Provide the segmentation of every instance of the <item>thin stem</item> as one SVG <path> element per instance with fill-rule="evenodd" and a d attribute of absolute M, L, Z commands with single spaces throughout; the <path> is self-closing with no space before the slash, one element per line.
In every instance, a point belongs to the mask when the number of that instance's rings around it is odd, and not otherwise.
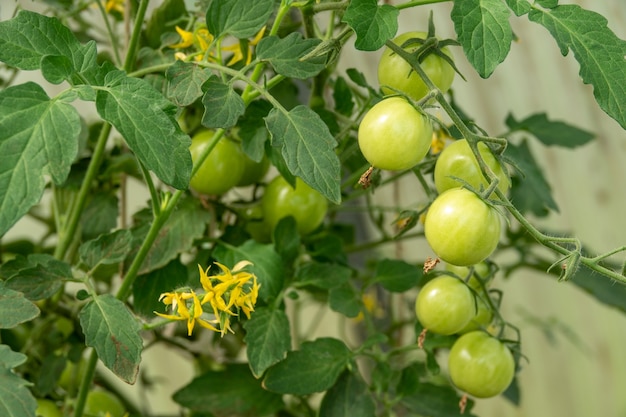
<path fill-rule="evenodd" d="M 130 41 L 128 47 L 126 56 L 124 64 L 124 69 L 126 72 L 130 72 L 134 66 L 136 54 L 141 36 L 142 26 L 145 17 L 146 11 L 150 0 L 141 0 L 138 8 Z"/>
<path fill-rule="evenodd" d="M 149 171 L 144 165 L 144 164 L 139 161 L 139 165 L 150 193 L 153 212 L 154 217 L 158 216 L 160 209 L 160 198 L 155 186 L 154 181 L 153 181 Z"/>
<path fill-rule="evenodd" d="M 453 1 L 451 0 L 412 0 L 405 3 L 400 4 L 393 6 L 400 10 L 403 9 L 419 6 L 429 4 L 433 4 L 446 2 Z"/>
<path fill-rule="evenodd" d="M 119 65 L 123 62 L 119 53 L 118 42 L 117 36 L 114 31 L 113 31 L 108 17 L 109 17 L 105 9 L 100 0 L 97 0 L 96 3 L 102 15 L 111 44 L 115 58 L 116 64 Z"/>
<path fill-rule="evenodd" d="M 80 387 L 76 401 L 74 411 L 74 417 L 82 417 L 86 401 L 87 396 L 90 390 L 91 385 L 95 374 L 95 368 L 98 360 L 98 356 L 94 348 L 91 353 L 87 362 L 85 366 L 85 372 L 83 377 L 81 381 Z"/>

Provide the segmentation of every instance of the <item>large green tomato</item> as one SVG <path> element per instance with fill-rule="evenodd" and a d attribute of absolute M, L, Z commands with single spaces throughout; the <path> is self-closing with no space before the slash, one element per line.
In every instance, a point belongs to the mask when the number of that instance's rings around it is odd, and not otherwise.
<path fill-rule="evenodd" d="M 244 162 L 244 171 L 242 177 L 236 185 L 239 186 L 246 186 L 259 183 L 267 173 L 269 169 L 270 165 L 269 161 L 264 155 L 260 162 L 255 161 L 246 155 L 242 151 Z"/>
<path fill-rule="evenodd" d="M 479 263 L 491 255 L 497 246 L 500 236 L 501 224 L 499 215 L 496 209 L 487 204 L 471 191 L 461 188 L 454 188 L 446 191 L 438 196 L 427 210 L 424 226 L 425 237 L 435 254 L 443 261 L 460 266 L 467 266 Z"/>
<path fill-rule="evenodd" d="M 463 335 L 456 340 L 450 351 L 448 365 L 450 376 L 455 386 L 469 395 L 480 398 L 486 398 L 495 396 L 503 392 L 510 384 L 514 376 L 515 366 L 513 355 L 508 348 L 497 339 L 482 331 L 473 331 Z"/>
<path fill-rule="evenodd" d="M 418 294 L 415 305 L 416 315 L 422 326 L 432 332 L 444 335 L 448 335 L 456 333 L 463 329 L 476 313 L 474 295 L 464 282 L 456 278 L 444 275 L 435 278 L 424 285 Z"/>
<path fill-rule="evenodd" d="M 373 106 L 366 114 L 359 125 L 358 134 L 358 141 L 361 151 L 368 162 L 376 168 L 388 170 L 403 170 L 411 168 L 421 161 L 427 153 L 431 144 L 433 132 L 431 122 L 411 104 L 402 97 L 391 97 L 382 100 Z"/>
<path fill-rule="evenodd" d="M 219 195 L 223 194 L 238 184 L 244 174 L 245 164 L 244 155 L 239 144 L 223 136 L 213 149 L 190 181 L 190 187 L 201 194 L 214 195 Z M 196 163 L 200 156 L 208 146 L 214 132 L 210 130 L 204 130 L 193 136 L 190 150 L 193 162 Z"/>
<path fill-rule="evenodd" d="M 378 69 L 378 80 L 384 94 L 393 94 L 395 89 L 403 92 L 415 100 L 420 100 L 428 93 L 428 89 L 422 79 L 405 60 L 390 49 L 386 48 L 379 62 Z M 448 91 L 453 81 L 455 74 L 454 68 L 443 58 L 432 53 L 423 59 L 420 65 L 430 80 L 444 93 Z M 426 32 L 407 32 L 393 39 L 394 43 L 400 46 L 406 41 L 412 38 L 426 39 Z M 416 43 L 403 49 L 412 53 L 421 46 Z M 450 51 L 445 47 L 440 50 L 452 59 Z"/>
<path fill-rule="evenodd" d="M 271 241 L 271 231 L 268 225 L 264 220 L 264 217 L 262 205 L 260 201 L 259 201 L 246 206 L 240 210 L 240 215 L 245 223 L 244 228 L 255 241 L 263 243 Z"/>
<path fill-rule="evenodd" d="M 271 181 L 267 186 L 263 195 L 261 204 L 265 222 L 269 230 L 273 231 L 275 227 L 282 218 L 289 216 L 293 216 L 297 223 L 298 230 L 300 234 L 308 234 L 318 227 L 322 222 L 326 214 L 328 205 L 326 198 L 318 192 L 310 187 L 299 178 L 296 179 L 296 185 L 295 190 L 282 176 L 278 176 Z"/>
<path fill-rule="evenodd" d="M 459 187 L 465 184 L 453 178 L 455 177 L 465 181 L 475 189 L 478 190 L 482 187 L 487 188 L 488 184 L 486 179 L 482 174 L 477 160 L 471 150 L 467 140 L 463 139 L 454 142 L 447 146 L 438 156 L 434 171 L 434 179 L 435 185 L 439 193 L 441 193 L 449 189 Z M 499 179 L 498 187 L 502 193 L 506 194 L 510 185 L 509 177 L 486 144 L 479 142 L 478 147 L 479 152 L 487 165 Z"/>
<path fill-rule="evenodd" d="M 38 417 L 62 417 L 63 415 L 60 409 L 54 401 L 47 399 L 37 399 L 37 408 L 34 414 Z"/>
<path fill-rule="evenodd" d="M 472 331 L 487 327 L 491 322 L 493 318 L 493 313 L 487 303 L 482 297 L 488 297 L 488 295 L 486 294 L 482 296 L 475 296 L 476 304 L 476 311 L 474 315 L 464 327 L 456 333 L 463 334 Z"/>
<path fill-rule="evenodd" d="M 85 405 L 84 413 L 86 416 L 103 417 L 109 413 L 110 417 L 123 417 L 126 411 L 124 406 L 118 398 L 108 391 L 98 390 L 93 390 L 88 393 Z"/>

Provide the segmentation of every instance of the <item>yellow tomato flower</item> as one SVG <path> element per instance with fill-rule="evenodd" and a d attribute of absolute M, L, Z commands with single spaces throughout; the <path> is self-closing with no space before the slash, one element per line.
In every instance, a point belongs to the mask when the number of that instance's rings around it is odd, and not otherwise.
<path fill-rule="evenodd" d="M 253 50 L 252 47 L 257 45 L 262 38 L 265 32 L 266 28 L 265 25 L 255 36 L 252 40 L 248 41 L 239 41 L 238 43 L 221 48 L 224 51 L 228 51 L 233 53 L 233 56 L 227 64 L 229 66 L 243 60 L 244 57 L 242 47 L 242 43 L 245 45 L 247 42 L 246 65 L 249 65 L 252 59 L 252 54 Z"/>
<path fill-rule="evenodd" d="M 160 301 L 163 301 L 167 305 L 171 305 L 172 312 L 176 312 L 178 314 L 164 314 L 156 312 L 158 316 L 171 320 L 177 321 L 186 320 L 187 324 L 188 336 L 191 336 L 196 322 L 203 327 L 215 331 L 219 330 L 213 326 L 208 322 L 200 318 L 203 313 L 201 302 L 193 290 L 189 292 L 177 292 L 161 294 Z"/>
<path fill-rule="evenodd" d="M 124 4 L 124 0 L 107 0 L 105 4 L 105 10 L 108 14 L 114 11 L 120 13 L 120 14 L 124 14 L 125 8 Z"/>
<path fill-rule="evenodd" d="M 187 48 L 193 45 L 193 41 L 194 35 L 192 32 L 189 32 L 177 26 L 176 25 L 176 30 L 179 35 L 181 38 L 181 42 L 174 44 L 170 45 L 170 48 L 177 49 L 182 49 Z"/>

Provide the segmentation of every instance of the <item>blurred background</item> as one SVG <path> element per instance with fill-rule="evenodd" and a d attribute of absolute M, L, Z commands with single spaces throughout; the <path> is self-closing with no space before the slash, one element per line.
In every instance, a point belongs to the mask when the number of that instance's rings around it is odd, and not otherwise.
<path fill-rule="evenodd" d="M 457 64 L 467 81 L 457 77 L 453 86 L 458 103 L 491 135 L 506 131 L 504 121 L 509 112 L 519 120 L 536 113 L 546 112 L 551 120 L 559 120 L 595 133 L 597 137 L 593 142 L 573 150 L 543 146 L 533 141 L 533 152 L 543 168 L 560 210 L 546 218 L 531 220 L 538 225 L 577 236 L 597 254 L 626 244 L 626 131 L 601 111 L 594 100 L 591 86 L 583 85 L 578 74 L 580 68 L 572 55 L 562 56 L 554 40 L 544 28 L 520 17 L 511 16 L 511 23 L 518 38 L 513 44 L 508 57 L 489 79 L 481 79 L 467 62 L 460 47 L 452 48 Z M 478 401 L 474 413 L 482 417 L 550 417 L 626 416 L 626 314 L 602 304 L 570 283 L 560 283 L 544 274 L 518 273 L 506 280 L 499 277 L 493 285 L 504 290 L 503 315 L 521 329 L 524 353 L 529 361 L 520 374 L 521 406 L 515 407 L 503 397 Z M 158 362 L 167 366 L 148 366 L 148 377 L 155 379 L 158 388 L 148 391 L 134 387 L 139 399 L 150 402 L 150 408 L 165 413 L 175 410 L 168 396 L 191 379 L 193 371 L 184 357 L 174 356 L 172 352 L 150 349 L 143 357 L 143 365 Z M 398 33 L 414 30 L 425 30 L 431 9 L 439 37 L 455 37 L 450 16 L 452 2 L 401 11 Z M 580 0 L 559 2 L 576 4 L 606 16 L 610 28 L 622 39 L 626 39 L 626 3 L 622 0 Z M 357 67 L 372 85 L 376 83 L 376 65 L 381 52 L 349 51 L 350 44 L 340 62 L 340 70 Z M 388 249 L 393 253 L 402 253 L 407 259 L 422 260 L 429 254 L 423 244 L 405 243 Z M 36 224 L 21 221 L 20 228 L 12 231 L 12 236 L 37 234 Z M 1 0 L 0 19 L 9 18 L 18 2 L 11 0 Z M 321 331 L 333 333 L 337 327 L 336 316 L 327 313 Z M 30 10 L 41 10 L 41 2 L 22 0 L 20 6 Z M 401 191 L 411 201 L 413 182 L 407 181 Z M 42 82 L 51 96 L 60 88 Z M 145 194 L 132 193 L 140 206 L 145 200 Z M 23 77 L 33 76 L 40 82 L 39 74 L 35 72 Z M 375 198 L 386 199 L 382 191 Z M 86 104 L 84 110 L 88 113 L 92 109 Z M 21 77 L 17 82 L 27 81 Z"/>

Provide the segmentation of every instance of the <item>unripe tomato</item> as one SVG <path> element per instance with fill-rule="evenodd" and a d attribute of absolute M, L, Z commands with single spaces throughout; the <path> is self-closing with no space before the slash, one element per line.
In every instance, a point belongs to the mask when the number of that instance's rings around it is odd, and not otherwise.
<path fill-rule="evenodd" d="M 269 231 L 273 231 L 275 227 L 282 218 L 289 216 L 293 216 L 297 223 L 298 230 L 300 234 L 308 234 L 319 226 L 322 222 L 326 214 L 328 205 L 326 198 L 299 178 L 296 179 L 296 185 L 295 190 L 282 176 L 278 176 L 271 181 L 266 188 L 262 200 L 262 207 L 264 218 Z"/>
<path fill-rule="evenodd" d="M 244 155 L 239 144 L 223 136 L 213 149 L 190 181 L 190 187 L 199 193 L 210 195 L 219 195 L 223 194 L 235 186 L 241 179 L 244 173 L 245 165 Z M 193 136 L 190 150 L 194 165 L 201 155 L 208 146 L 214 132 L 210 130 L 203 130 Z"/>
<path fill-rule="evenodd" d="M 402 170 L 411 168 L 421 161 L 429 150 L 432 138 L 432 126 L 429 120 L 417 110 L 408 101 L 401 97 L 391 97 L 382 100 L 373 106 L 366 114 L 359 125 L 358 134 L 358 141 L 361 151 L 368 162 L 376 168 L 388 170 Z"/>
<path fill-rule="evenodd" d="M 236 186 L 246 186 L 254 184 L 259 183 L 267 173 L 269 169 L 270 165 L 269 161 L 264 155 L 260 162 L 255 161 L 249 157 L 242 151 L 244 162 L 244 168 L 242 176 Z"/>
<path fill-rule="evenodd" d="M 475 296 L 476 304 L 476 311 L 474 315 L 464 327 L 456 333 L 463 334 L 472 331 L 487 327 L 491 322 L 493 318 L 493 313 L 489 307 L 486 301 L 480 296 Z M 484 296 L 487 297 L 486 293 Z"/>
<path fill-rule="evenodd" d="M 401 91 L 415 100 L 421 100 L 428 92 L 428 88 L 420 77 L 405 60 L 390 49 L 386 48 L 379 62 L 378 69 L 378 79 L 383 94 L 394 94 L 393 89 Z M 420 65 L 430 80 L 444 93 L 448 91 L 453 81 L 455 74 L 454 68 L 443 58 L 432 53 L 423 59 Z M 400 46 L 409 39 L 414 38 L 425 39 L 428 35 L 424 32 L 408 32 L 394 38 L 393 42 Z M 403 49 L 412 53 L 421 46 L 417 43 Z M 445 47 L 440 50 L 452 59 L 452 53 Z"/>
<path fill-rule="evenodd" d="M 489 275 L 489 266 L 486 262 L 481 262 L 473 266 L 474 268 L 472 275 L 467 282 L 468 286 L 477 291 L 482 291 L 483 286 L 487 287 L 493 278 L 493 275 Z M 453 273 L 462 279 L 466 278 L 470 270 L 470 266 L 459 266 L 447 263 L 445 267 L 446 270 Z M 479 280 L 482 280 L 482 286 Z"/>
<path fill-rule="evenodd" d="M 479 263 L 491 255 L 497 246 L 500 237 L 501 223 L 497 210 L 486 203 L 471 191 L 461 188 L 454 188 L 446 191 L 438 196 L 433 202 L 427 211 L 424 226 L 425 237 L 435 254 L 444 261 L 459 266 L 467 266 Z"/>
<path fill-rule="evenodd" d="M 118 398 L 110 392 L 101 390 L 93 390 L 88 393 L 85 405 L 84 414 L 89 416 L 100 417 L 104 417 L 108 414 L 111 417 L 123 417 L 126 411 L 124 406 Z"/>
<path fill-rule="evenodd" d="M 434 171 L 434 178 L 435 186 L 440 194 L 448 189 L 460 187 L 464 184 L 453 178 L 455 177 L 465 181 L 475 189 L 479 190 L 481 186 L 486 189 L 488 185 L 487 181 L 481 172 L 478 162 L 471 150 L 467 140 L 463 139 L 454 142 L 447 146 L 438 156 Z M 499 179 L 498 188 L 502 193 L 506 194 L 510 185 L 509 177 L 486 144 L 479 142 L 478 149 L 484 161 Z"/>
<path fill-rule="evenodd" d="M 514 358 L 510 350 L 497 339 L 482 331 L 473 331 L 463 335 L 456 340 L 450 351 L 448 365 L 450 376 L 455 386 L 468 394 L 480 398 L 486 398 L 495 396 L 503 392 L 510 384 L 514 376 L 515 368 Z"/>
<path fill-rule="evenodd" d="M 244 229 L 249 233 L 252 238 L 258 242 L 264 243 L 271 241 L 271 231 L 268 225 L 264 220 L 263 209 L 260 201 L 249 205 L 241 209 L 240 214 L 242 216 L 245 223 Z"/>
<path fill-rule="evenodd" d="M 476 311 L 474 295 L 464 282 L 456 278 L 444 275 L 435 278 L 424 285 L 418 294 L 415 306 L 416 315 L 423 327 L 437 334 L 450 335 L 458 332 L 465 327 L 474 316 Z"/>
<path fill-rule="evenodd" d="M 36 417 L 62 417 L 63 415 L 60 409 L 54 401 L 47 399 L 37 399 L 37 408 L 35 412 Z"/>

